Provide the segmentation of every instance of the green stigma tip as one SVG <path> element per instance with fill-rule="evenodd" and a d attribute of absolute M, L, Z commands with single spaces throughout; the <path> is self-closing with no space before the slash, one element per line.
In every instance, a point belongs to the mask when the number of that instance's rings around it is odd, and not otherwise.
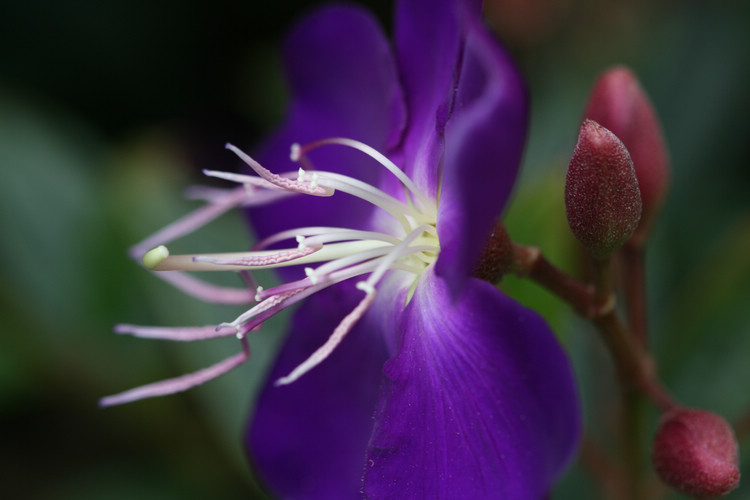
<path fill-rule="evenodd" d="M 142 261 L 145 266 L 149 269 L 154 269 L 163 261 L 169 256 L 169 251 L 166 246 L 161 245 L 149 251 L 143 256 Z"/>

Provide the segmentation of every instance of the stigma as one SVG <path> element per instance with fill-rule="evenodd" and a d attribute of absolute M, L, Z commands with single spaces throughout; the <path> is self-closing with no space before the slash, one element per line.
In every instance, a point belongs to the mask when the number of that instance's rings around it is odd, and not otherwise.
<path fill-rule="evenodd" d="M 356 280 L 355 293 L 363 294 L 355 308 L 343 317 L 326 342 L 290 373 L 276 381 L 277 386 L 292 383 L 323 362 L 364 315 L 376 299 L 380 282 L 390 272 L 401 272 L 408 286 L 407 301 L 411 298 L 422 274 L 438 258 L 440 246 L 436 225 L 438 201 L 430 198 L 397 166 L 386 156 L 366 144 L 347 138 L 329 138 L 303 145 L 291 144 L 290 158 L 300 166 L 296 171 L 274 173 L 231 144 L 225 145 L 255 172 L 251 175 L 205 170 L 204 175 L 232 182 L 236 187 L 225 191 L 200 190 L 195 194 L 208 202 L 206 206 L 166 227 L 133 248 L 130 253 L 141 258 L 144 266 L 186 292 L 202 299 L 219 296 L 229 303 L 247 302 L 253 305 L 234 319 L 209 328 L 161 328 L 121 325 L 117 331 L 143 337 L 185 340 L 211 338 L 234 335 L 243 342 L 243 351 L 229 360 L 196 373 L 156 383 L 103 399 L 102 404 L 106 406 L 182 390 L 207 380 L 206 370 L 217 368 L 210 372 L 211 378 L 222 374 L 250 358 L 245 336 L 261 329 L 264 322 L 281 311 L 326 288 L 348 280 Z M 165 244 L 197 229 L 232 208 L 265 205 L 290 196 L 353 196 L 370 204 L 385 215 L 374 225 L 371 217 L 354 227 L 313 226 L 289 228 L 261 240 L 248 252 L 172 255 Z M 368 156 L 397 180 L 403 189 L 395 196 L 356 178 L 317 168 L 307 154 L 318 148 L 332 146 L 354 149 Z M 225 289 L 204 282 L 187 273 L 193 271 L 231 271 L 241 273 L 248 289 Z M 255 281 L 252 270 L 292 267 L 300 270 L 298 279 L 266 289 Z M 195 376 L 196 384 L 191 384 L 190 376 Z"/>

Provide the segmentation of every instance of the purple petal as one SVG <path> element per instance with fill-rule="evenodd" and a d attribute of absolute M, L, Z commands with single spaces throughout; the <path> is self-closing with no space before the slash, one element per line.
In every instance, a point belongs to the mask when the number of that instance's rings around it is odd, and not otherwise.
<path fill-rule="evenodd" d="M 459 65 L 462 37 L 458 11 L 463 7 L 473 9 L 478 16 L 481 11 L 481 1 L 429 0 L 403 0 L 397 3 L 395 19 L 395 39 L 398 63 L 406 100 L 409 123 L 402 146 L 404 169 L 427 194 L 436 195 L 439 181 L 439 165 L 443 147 L 442 139 L 445 123 L 449 117 L 457 70 Z"/>
<path fill-rule="evenodd" d="M 372 418 L 378 399 L 383 364 L 387 358 L 382 336 L 363 322 L 358 323 L 333 353 L 322 364 L 289 386 L 274 387 L 272 382 L 289 373 L 323 343 L 346 314 L 355 307 L 363 293 L 346 283 L 319 293 L 308 299 L 295 314 L 290 335 L 269 377 L 269 383 L 262 392 L 245 439 L 249 454 L 261 478 L 272 491 L 281 498 L 360 498 L 362 470 L 368 441 L 372 430 Z"/>
<path fill-rule="evenodd" d="M 376 20 L 365 10 L 350 6 L 335 6 L 323 9 L 306 18 L 289 36 L 284 52 L 291 97 L 289 115 L 283 127 L 265 146 L 256 158 L 265 167 L 275 172 L 296 171 L 299 166 L 289 160 L 290 145 L 296 142 L 302 144 L 324 138 L 337 136 L 359 140 L 381 151 L 385 151 L 399 140 L 405 119 L 402 98 L 391 49 Z M 339 192 L 329 199 L 296 196 L 268 207 L 250 211 L 256 233 L 262 238 L 283 229 L 312 225 L 362 227 L 371 211 L 371 206 Z M 317 168 L 344 173 L 377 185 L 381 170 L 373 160 L 358 152 L 337 146 L 328 146 L 312 152 L 308 155 Z"/>
<path fill-rule="evenodd" d="M 445 137 L 445 152 L 438 226 L 442 249 L 436 272 L 450 280 L 456 290 L 460 287 L 460 280 L 471 274 L 494 221 L 505 205 L 511 191 L 521 159 L 527 128 L 527 101 L 525 87 L 517 69 L 509 57 L 486 30 L 478 17 L 467 14 L 463 18 L 466 34 L 464 54 L 452 119 L 447 126 Z"/>
<path fill-rule="evenodd" d="M 501 294 L 488 283 L 471 279 L 455 301 L 451 298 L 446 281 L 428 271 L 401 319 L 401 345 L 399 354 L 385 365 L 385 382 L 365 467 L 365 494 L 370 498 L 493 498 L 538 499 L 544 496 L 570 460 L 579 438 L 580 418 L 576 387 L 567 358 L 553 335 L 540 317 Z"/>

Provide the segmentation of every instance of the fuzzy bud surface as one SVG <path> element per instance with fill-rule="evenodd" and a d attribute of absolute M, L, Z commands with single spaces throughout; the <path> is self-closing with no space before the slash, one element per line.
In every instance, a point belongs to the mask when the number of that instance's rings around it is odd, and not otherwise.
<path fill-rule="evenodd" d="M 630 153 L 639 183 L 643 206 L 643 215 L 642 220 L 633 238 L 640 243 L 644 241 L 667 193 L 669 180 L 669 159 L 659 120 L 650 101 L 632 71 L 626 67 L 618 66 L 606 71 L 598 78 L 590 95 L 584 117 L 594 120 L 614 133 L 623 143 Z"/>
<path fill-rule="evenodd" d="M 566 213 L 572 232 L 595 258 L 604 259 L 628 240 L 638 226 L 641 217 L 642 205 L 638 182 L 630 155 L 621 141 L 610 131 L 592 120 L 584 120 L 566 177 L 565 194 Z"/>
<path fill-rule="evenodd" d="M 668 412 L 663 416 L 653 444 L 652 459 L 656 471 L 663 481 L 679 491 L 697 498 L 712 498 L 725 495 L 737 487 L 740 479 L 737 441 L 729 424 L 720 416 L 705 410 L 678 408 Z"/>

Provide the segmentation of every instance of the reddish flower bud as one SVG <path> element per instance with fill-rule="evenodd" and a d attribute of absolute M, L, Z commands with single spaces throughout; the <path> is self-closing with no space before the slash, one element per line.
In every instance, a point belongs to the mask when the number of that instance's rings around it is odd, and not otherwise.
<path fill-rule="evenodd" d="M 710 498 L 725 495 L 738 486 L 740 478 L 737 442 L 730 426 L 722 417 L 708 411 L 695 409 L 676 408 L 664 414 L 653 443 L 652 458 L 656 471 L 663 481 L 679 491 L 688 495 L 700 498 Z"/>
<path fill-rule="evenodd" d="M 592 120 L 585 120 L 581 128 L 576 146 L 568 169 L 565 190 L 566 213 L 571 230 L 595 258 L 604 259 L 628 240 L 638 226 L 641 216 L 642 204 L 638 183 L 631 158 L 623 143 L 611 132 Z"/>
<path fill-rule="evenodd" d="M 584 117 L 594 120 L 614 133 L 623 143 L 630 153 L 639 183 L 643 206 L 643 216 L 640 224 L 633 237 L 633 242 L 638 245 L 642 245 L 659 210 L 667 192 L 669 179 L 669 161 L 667 151 L 659 122 L 652 105 L 633 73 L 625 67 L 614 67 L 602 74 L 595 84 L 590 96 Z"/>

